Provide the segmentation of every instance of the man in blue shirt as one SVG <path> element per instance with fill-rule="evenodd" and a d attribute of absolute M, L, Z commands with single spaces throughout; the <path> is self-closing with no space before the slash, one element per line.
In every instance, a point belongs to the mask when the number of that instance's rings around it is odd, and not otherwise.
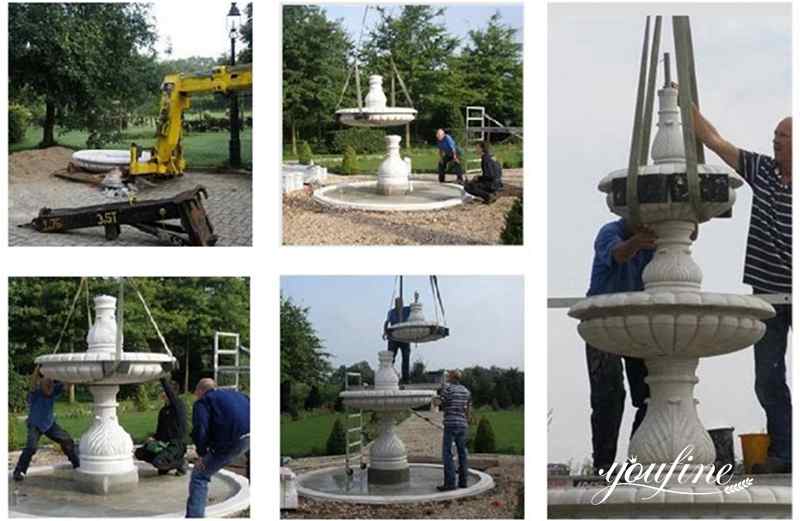
<path fill-rule="evenodd" d="M 204 378 L 199 381 L 194 392 L 196 400 L 193 406 L 192 422 L 193 428 L 191 436 L 200 459 L 195 463 L 190 480 L 186 514 L 187 518 L 204 517 L 208 493 L 208 485 L 213 475 L 249 450 L 250 422 L 250 404 L 247 396 L 235 390 L 217 389 L 214 379 Z"/>
<path fill-rule="evenodd" d="M 395 341 L 388 337 L 388 326 L 407 321 L 410 315 L 410 306 L 406 306 L 402 307 L 402 311 L 398 317 L 398 307 L 402 304 L 402 299 L 398 297 L 395 301 L 395 306 L 390 309 L 387 314 L 387 318 L 384 324 L 383 340 L 387 340 L 387 349 L 393 353 L 393 364 L 396 360 L 398 351 L 402 351 L 402 363 L 401 384 L 408 383 L 410 371 L 410 344 L 408 343 Z"/>
<path fill-rule="evenodd" d="M 36 367 L 33 378 L 33 390 L 29 393 L 27 398 L 29 409 L 27 421 L 27 438 L 26 445 L 15 467 L 13 474 L 14 481 L 23 481 L 33 456 L 37 452 L 39 438 L 44 435 L 58 444 L 75 469 L 79 466 L 79 458 L 76 452 L 74 442 L 70 435 L 55 422 L 55 416 L 53 410 L 55 400 L 63 393 L 64 385 L 60 382 L 56 382 L 43 376 L 38 366 Z"/>
<path fill-rule="evenodd" d="M 445 182 L 445 176 L 448 166 L 452 165 L 450 169 L 456 174 L 458 183 L 463 183 L 463 170 L 460 156 L 458 152 L 458 147 L 453 138 L 447 134 L 441 128 L 436 131 L 437 146 L 440 159 L 438 165 L 438 178 L 439 182 Z"/>
<path fill-rule="evenodd" d="M 590 384 L 591 418 L 593 453 L 593 464 L 596 472 L 608 469 L 616 458 L 617 442 L 623 414 L 626 394 L 623 379 L 623 358 L 633 405 L 637 408 L 631 435 L 635 432 L 646 414 L 646 400 L 649 396 L 649 389 L 645 381 L 647 371 L 643 360 L 604 352 L 586 344 L 586 358 Z M 642 272 L 652 258 L 655 245 L 655 234 L 646 226 L 634 231 L 625 220 L 621 219 L 604 225 L 599 231 L 594 244 L 594 257 L 588 296 L 612 293 L 644 290 Z"/>
<path fill-rule="evenodd" d="M 698 138 L 744 178 L 752 189 L 752 206 L 745 259 L 743 283 L 751 285 L 755 294 L 792 294 L 792 118 L 788 117 L 779 122 L 774 132 L 773 145 L 774 158 L 740 149 L 723 138 L 710 122 L 706 120 L 695 105 L 693 112 L 695 128 Z M 776 316 L 765 321 L 766 331 L 762 339 L 754 345 L 755 372 L 755 393 L 767 417 L 767 429 L 770 439 L 766 463 L 753 466 L 753 473 L 790 473 L 792 457 L 792 416 L 791 393 L 786 381 L 785 355 L 787 347 L 787 337 L 792 324 L 792 304 L 775 304 Z"/>

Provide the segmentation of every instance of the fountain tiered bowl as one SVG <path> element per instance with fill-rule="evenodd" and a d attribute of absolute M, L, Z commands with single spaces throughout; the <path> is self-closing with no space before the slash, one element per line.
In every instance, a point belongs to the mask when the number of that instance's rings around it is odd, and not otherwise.
<path fill-rule="evenodd" d="M 402 158 L 400 152 L 401 136 L 388 134 L 385 138 L 387 152 L 377 171 L 377 181 L 361 181 L 331 184 L 315 190 L 313 199 L 325 207 L 369 211 L 426 211 L 442 209 L 462 204 L 468 196 L 460 185 L 410 179 L 411 165 L 409 158 Z M 383 128 L 405 125 L 415 119 L 417 112 L 414 108 L 388 106 L 382 85 L 383 79 L 381 75 L 372 75 L 369 79 L 369 91 L 361 108 L 346 108 L 336 112 L 336 119 L 343 124 L 356 127 Z"/>

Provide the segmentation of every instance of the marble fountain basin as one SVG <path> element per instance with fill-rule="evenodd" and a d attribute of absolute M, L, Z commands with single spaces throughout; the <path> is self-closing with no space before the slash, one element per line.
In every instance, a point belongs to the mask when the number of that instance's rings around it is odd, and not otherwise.
<path fill-rule="evenodd" d="M 414 120 L 417 114 L 416 110 L 412 108 L 402 107 L 392 107 L 374 108 L 364 107 L 363 109 L 351 108 L 338 110 L 335 114 L 338 121 L 345 125 L 366 128 L 382 128 L 394 126 L 401 126 Z"/>
<path fill-rule="evenodd" d="M 43 374 L 52 379 L 74 384 L 87 383 L 94 385 L 117 385 L 147 382 L 159 378 L 164 374 L 169 374 L 175 361 L 173 357 L 166 354 L 143 352 L 122 352 L 119 365 L 114 369 L 116 362 L 116 354 L 112 352 L 86 352 L 80 353 L 46 355 L 37 357 L 35 363 L 40 365 Z M 107 374 L 113 369 L 113 373 Z"/>
<path fill-rule="evenodd" d="M 345 391 L 340 393 L 344 403 L 347 407 L 364 409 L 376 411 L 393 411 L 419 407 L 429 404 L 432 398 L 436 396 L 436 392 L 431 390 L 359 390 L 355 391 Z"/>
<path fill-rule="evenodd" d="M 410 181 L 412 189 L 406 192 L 389 195 L 384 195 L 379 192 L 378 182 L 368 180 L 333 184 L 317 189 L 313 195 L 313 199 L 324 206 L 331 208 L 368 211 L 387 212 L 397 211 L 402 212 L 441 210 L 463 204 L 465 200 L 469 198 L 462 186 L 456 184 L 414 180 Z"/>
<path fill-rule="evenodd" d="M 71 157 L 71 162 L 74 166 L 87 171 L 100 173 L 107 172 L 115 168 L 125 169 L 130 165 L 130 150 L 110 149 L 87 149 L 76 151 Z M 147 161 L 150 159 L 150 151 L 143 151 L 140 160 Z"/>
<path fill-rule="evenodd" d="M 592 346 L 611 353 L 647 359 L 666 356 L 683 357 L 705 357 L 725 354 L 748 347 L 760 339 L 766 329 L 762 320 L 774 316 L 773 307 L 755 296 L 701 292 L 651 292 L 643 291 L 592 296 L 579 302 L 568 311 L 569 316 L 580 320 L 578 332 Z"/>

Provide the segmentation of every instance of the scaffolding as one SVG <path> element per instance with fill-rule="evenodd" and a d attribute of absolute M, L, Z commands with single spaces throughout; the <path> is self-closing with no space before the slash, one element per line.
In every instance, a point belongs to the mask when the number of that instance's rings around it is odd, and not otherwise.
<path fill-rule="evenodd" d="M 500 134 L 511 135 L 521 139 L 523 138 L 523 131 L 522 127 L 512 127 L 504 125 L 489 115 L 486 111 L 484 106 L 467 106 L 465 112 L 465 139 L 468 144 L 486 140 L 488 135 L 495 134 Z"/>

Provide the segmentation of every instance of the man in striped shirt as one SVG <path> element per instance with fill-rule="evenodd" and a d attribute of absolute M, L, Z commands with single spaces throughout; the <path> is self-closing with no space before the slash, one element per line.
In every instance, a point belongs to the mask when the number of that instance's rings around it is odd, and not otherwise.
<path fill-rule="evenodd" d="M 440 399 L 444 417 L 443 421 L 444 431 L 443 436 L 442 455 L 444 470 L 444 485 L 436 487 L 440 491 L 454 490 L 456 488 L 455 471 L 452 455 L 452 443 L 456 444 L 459 463 L 458 474 L 458 487 L 467 488 L 468 462 L 467 449 L 468 417 L 470 409 L 471 397 L 470 391 L 461 384 L 462 373 L 457 370 L 450 370 L 447 377 L 448 383 L 441 392 Z"/>
<path fill-rule="evenodd" d="M 698 138 L 744 178 L 751 188 L 753 195 L 743 281 L 752 286 L 754 293 L 792 293 L 792 118 L 788 117 L 782 120 L 775 129 L 773 142 L 774 158 L 740 149 L 721 137 L 717 131 L 694 106 L 694 125 Z M 755 346 L 755 390 L 759 401 L 765 411 L 770 442 L 766 464 L 754 466 L 753 471 L 759 473 L 780 473 L 791 472 L 791 396 L 786 381 L 785 354 L 792 313 L 791 304 L 775 305 L 776 317 L 765 321 L 767 327 L 765 335 Z"/>

